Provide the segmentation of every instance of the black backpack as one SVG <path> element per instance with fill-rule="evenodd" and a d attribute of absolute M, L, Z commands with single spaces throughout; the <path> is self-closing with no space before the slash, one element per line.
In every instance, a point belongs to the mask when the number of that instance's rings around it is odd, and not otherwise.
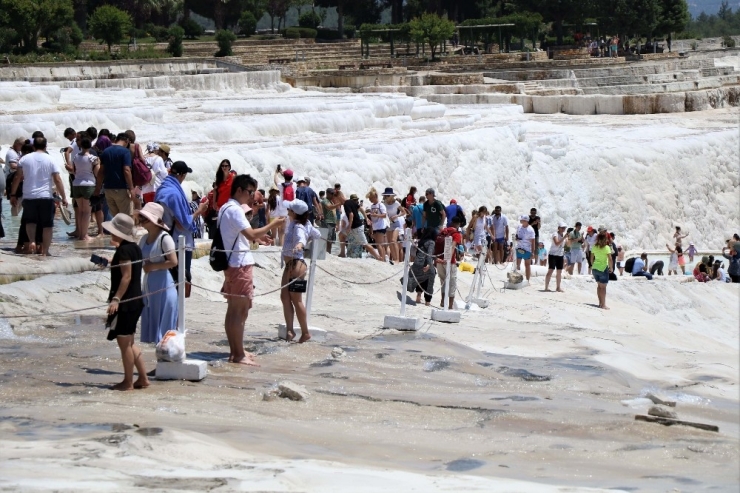
<path fill-rule="evenodd" d="M 625 265 L 625 271 L 629 273 L 630 274 L 632 274 L 632 270 L 636 259 L 634 257 L 626 260 Z"/>
<path fill-rule="evenodd" d="M 219 272 L 226 270 L 232 253 L 241 233 L 237 234 L 233 245 L 230 252 L 228 254 L 223 250 L 225 250 L 220 228 L 220 220 L 216 223 L 216 228 L 210 252 L 209 259 L 210 266 L 214 271 Z"/>
<path fill-rule="evenodd" d="M 465 215 L 461 207 L 459 205 L 457 208 L 456 217 L 460 219 L 460 225 L 461 227 L 465 227 L 467 223 L 467 220 Z"/>

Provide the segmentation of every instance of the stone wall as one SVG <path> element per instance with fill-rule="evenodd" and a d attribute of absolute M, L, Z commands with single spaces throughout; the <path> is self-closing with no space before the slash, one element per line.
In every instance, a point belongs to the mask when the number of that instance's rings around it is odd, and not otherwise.
<path fill-rule="evenodd" d="M 483 74 L 479 73 L 475 73 L 471 74 L 430 74 L 429 79 L 429 85 L 448 85 L 471 84 L 484 84 L 484 79 Z"/>

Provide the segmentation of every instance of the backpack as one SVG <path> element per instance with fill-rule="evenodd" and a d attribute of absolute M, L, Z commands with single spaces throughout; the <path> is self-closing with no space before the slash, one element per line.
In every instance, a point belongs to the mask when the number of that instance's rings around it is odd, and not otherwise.
<path fill-rule="evenodd" d="M 294 187 L 292 183 L 283 184 L 282 200 L 285 201 L 291 201 L 295 200 L 295 191 Z"/>
<path fill-rule="evenodd" d="M 225 250 L 220 228 L 220 217 L 216 225 L 216 229 L 212 243 L 209 258 L 209 264 L 214 271 L 219 272 L 226 270 L 229 265 L 228 265 L 232 252 L 226 253 Z M 231 249 L 233 251 L 240 235 L 237 235 Z"/>
<path fill-rule="evenodd" d="M 452 228 L 444 228 L 440 234 L 438 234 L 435 240 L 434 255 L 439 259 L 443 259 L 443 257 L 445 246 L 445 238 L 453 236 L 454 232 L 452 233 L 447 233 L 445 232 Z"/>
<path fill-rule="evenodd" d="M 461 207 L 459 205 L 457 208 L 456 217 L 460 219 L 460 225 L 461 227 L 465 227 L 467 223 L 467 220 L 465 215 Z"/>
<path fill-rule="evenodd" d="M 631 274 L 633 269 L 634 265 L 636 259 L 634 257 L 627 259 L 625 263 L 625 271 Z"/>
<path fill-rule="evenodd" d="M 132 159 L 132 181 L 134 186 L 141 187 L 149 184 L 152 180 L 152 173 L 150 168 L 147 164 L 142 154 L 140 146 L 138 144 L 134 144 L 134 151 Z"/>

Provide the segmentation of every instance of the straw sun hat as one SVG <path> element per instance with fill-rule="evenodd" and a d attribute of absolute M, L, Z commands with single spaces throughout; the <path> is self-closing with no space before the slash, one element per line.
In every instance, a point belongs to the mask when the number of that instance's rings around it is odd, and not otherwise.
<path fill-rule="evenodd" d="M 134 232 L 134 222 L 132 217 L 120 212 L 111 221 L 103 222 L 103 227 L 114 235 L 130 242 L 136 242 L 133 236 Z"/>
<path fill-rule="evenodd" d="M 146 204 L 142 209 L 137 211 L 137 214 L 146 218 L 152 223 L 165 231 L 169 231 L 169 227 L 165 224 L 163 220 L 164 210 L 162 206 L 157 203 L 151 202 Z"/>

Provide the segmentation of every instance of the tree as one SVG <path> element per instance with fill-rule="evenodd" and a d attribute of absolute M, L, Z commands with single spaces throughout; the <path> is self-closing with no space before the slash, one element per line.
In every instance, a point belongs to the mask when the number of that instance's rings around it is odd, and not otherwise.
<path fill-rule="evenodd" d="M 185 30 L 180 26 L 175 25 L 169 29 L 169 41 L 168 45 L 167 50 L 173 57 L 181 57 L 183 54 L 183 39 L 185 34 Z"/>
<path fill-rule="evenodd" d="M 290 0 L 267 0 L 266 7 L 266 11 L 269 16 L 271 20 L 271 31 L 274 33 L 275 30 L 274 21 L 277 17 L 278 21 L 278 29 L 280 28 L 280 24 L 281 20 L 286 14 L 290 6 Z"/>
<path fill-rule="evenodd" d="M 421 43 L 425 42 L 429 44 L 432 56 L 432 60 L 434 60 L 437 49 L 443 41 L 450 38 L 455 31 L 455 25 L 454 23 L 435 14 L 424 13 L 420 18 L 413 19 L 410 24 L 411 36 L 416 42 Z"/>
<path fill-rule="evenodd" d="M 118 44 L 127 36 L 132 24 L 129 14 L 115 7 L 108 5 L 104 5 L 97 8 L 89 20 L 88 24 L 90 33 L 94 38 L 98 39 L 107 44 L 109 53 L 110 53 L 113 44 Z"/>
<path fill-rule="evenodd" d="M 189 18 L 184 18 L 178 23 L 182 28 L 184 32 L 184 36 L 188 39 L 196 39 L 204 33 L 204 28 L 193 19 Z"/>
<path fill-rule="evenodd" d="M 658 31 L 662 34 L 678 33 L 684 30 L 690 21 L 690 17 L 686 0 L 662 0 L 662 13 L 661 20 L 658 27 Z"/>
<path fill-rule="evenodd" d="M 251 11 L 244 11 L 241 15 L 239 21 L 239 28 L 242 35 L 249 36 L 255 33 L 257 21 L 255 17 Z"/>
<path fill-rule="evenodd" d="M 322 20 L 319 14 L 312 10 L 307 12 L 300 15 L 298 22 L 300 27 L 304 27 L 308 28 L 315 29 L 321 24 Z"/>
<path fill-rule="evenodd" d="M 232 48 L 232 44 L 236 39 L 236 35 L 232 31 L 228 30 L 220 30 L 216 32 L 215 37 L 219 47 L 219 50 L 216 54 L 217 57 L 231 56 L 233 55 Z"/>
<path fill-rule="evenodd" d="M 722 0 L 720 7 L 718 11 L 717 16 L 721 19 L 726 21 L 730 19 L 732 15 L 732 9 L 728 4 L 727 0 Z"/>
<path fill-rule="evenodd" d="M 0 0 L 0 27 L 12 29 L 16 32 L 16 36 L 21 42 L 25 52 L 37 50 L 38 40 L 41 35 L 48 37 L 57 30 L 70 25 L 74 24 L 74 12 L 72 0 Z"/>

